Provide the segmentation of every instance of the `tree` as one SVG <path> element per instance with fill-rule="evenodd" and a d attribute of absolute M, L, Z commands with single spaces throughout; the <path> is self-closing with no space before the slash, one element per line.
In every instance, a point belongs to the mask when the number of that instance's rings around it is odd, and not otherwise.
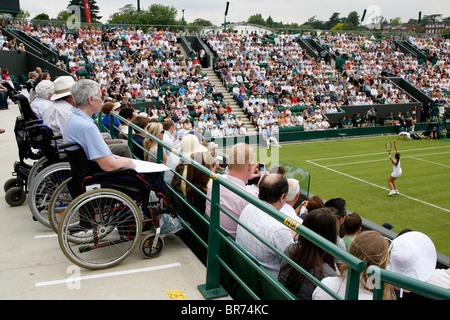
<path fill-rule="evenodd" d="M 172 6 L 166 6 L 159 4 L 152 4 L 148 9 L 140 10 L 139 19 L 139 23 L 145 25 L 156 25 L 160 26 L 175 25 L 181 25 L 183 22 L 176 20 L 177 10 Z M 138 24 L 137 14 L 137 10 L 132 4 L 128 4 L 121 8 L 115 13 L 111 15 L 108 21 L 108 24 Z M 205 23 L 201 21 L 203 19 L 197 19 L 199 23 Z M 208 21 L 208 26 L 212 24 Z"/>
<path fill-rule="evenodd" d="M 355 11 L 351 11 L 348 15 L 344 22 L 344 30 L 348 30 L 357 29 L 360 23 L 360 19 L 358 13 Z M 347 29 L 348 28 L 350 29 Z"/>
<path fill-rule="evenodd" d="M 128 4 L 123 7 L 118 10 L 118 11 L 111 15 L 108 21 L 108 24 L 120 24 L 124 23 L 129 24 L 137 24 L 137 11 L 135 7 L 131 4 Z"/>
<path fill-rule="evenodd" d="M 49 15 L 45 13 L 41 13 L 37 15 L 31 20 L 46 21 L 50 20 L 49 16 L 47 16 Z"/>
<path fill-rule="evenodd" d="M 422 19 L 421 24 L 424 25 L 431 23 L 434 23 L 441 20 L 442 18 L 442 14 L 433 14 L 431 15 L 424 15 L 424 17 Z"/>
<path fill-rule="evenodd" d="M 99 8 L 95 0 L 88 0 L 89 9 L 92 21 L 100 21 L 101 17 L 103 16 L 99 16 Z M 73 5 L 76 6 L 80 7 L 80 13 L 81 17 L 80 18 L 82 22 L 87 22 L 86 13 L 84 5 L 84 0 L 70 0 L 69 5 L 68 3 L 68 8 Z"/>
<path fill-rule="evenodd" d="M 72 14 L 72 13 L 66 10 L 61 10 L 58 14 L 56 18 L 56 21 L 67 21 Z"/>
<path fill-rule="evenodd" d="M 401 24 L 401 17 L 397 17 L 395 18 L 391 21 L 392 26 L 393 25 L 397 25 Z"/>
<path fill-rule="evenodd" d="M 157 25 L 179 25 L 180 23 L 176 18 L 177 14 L 177 10 L 172 6 L 165 6 L 161 4 L 152 4 L 147 10 L 141 11 L 140 17 L 140 21 L 142 24 Z"/>
<path fill-rule="evenodd" d="M 310 25 L 306 23 L 305 23 L 301 25 L 300 24 L 299 29 L 306 30 L 313 30 L 314 28 Z"/>
<path fill-rule="evenodd" d="M 247 21 L 247 23 L 258 24 L 256 25 L 266 26 L 267 24 L 265 20 L 263 19 L 261 14 L 256 14 L 251 16 L 250 16 Z"/>
<path fill-rule="evenodd" d="M 18 15 L 17 14 L 17 18 L 22 19 L 26 19 L 30 17 L 30 15 L 29 11 L 25 11 L 21 9 Z"/>
<path fill-rule="evenodd" d="M 345 25 L 341 22 L 339 23 L 338 23 L 334 26 L 330 29 L 332 30 L 343 30 L 344 26 Z"/>
<path fill-rule="evenodd" d="M 299 26 L 298 23 L 289 23 L 291 24 L 287 25 L 288 30 L 297 30 L 301 28 L 300 24 Z"/>
<path fill-rule="evenodd" d="M 195 19 L 192 23 L 189 23 L 189 26 L 211 26 L 212 24 L 212 22 L 211 21 L 199 18 Z"/>
<path fill-rule="evenodd" d="M 326 22 L 326 27 L 327 29 L 331 29 L 338 24 L 342 22 L 342 19 L 339 17 L 340 13 L 336 12 L 334 13 L 333 13 L 331 17 L 330 17 L 328 22 Z"/>
<path fill-rule="evenodd" d="M 312 27 L 314 29 L 326 29 L 325 23 L 322 21 L 316 19 L 316 16 L 314 16 L 310 18 L 302 25 L 308 25 Z"/>

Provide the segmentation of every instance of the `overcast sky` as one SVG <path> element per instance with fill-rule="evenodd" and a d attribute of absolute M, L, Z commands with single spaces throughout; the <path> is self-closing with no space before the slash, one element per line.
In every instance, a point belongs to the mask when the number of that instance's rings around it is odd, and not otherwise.
<path fill-rule="evenodd" d="M 288 0 L 235 0 L 230 2 L 227 18 L 227 22 L 239 22 L 246 21 L 252 15 L 260 13 L 265 21 L 270 15 L 275 22 L 291 23 L 295 22 L 301 24 L 314 16 L 319 20 L 327 21 L 334 12 L 339 12 L 341 17 L 346 17 L 350 11 L 357 11 L 361 17 L 364 9 L 368 9 L 363 23 L 368 23 L 371 16 L 380 15 L 388 19 L 397 17 L 401 17 L 401 22 L 406 22 L 411 18 L 418 19 L 418 12 L 422 10 L 422 15 L 441 14 L 446 17 L 450 16 L 450 6 L 448 0 L 430 0 L 426 1 L 412 0 L 320 0 L 310 1 Z M 178 10 L 178 19 L 181 19 L 182 8 L 186 9 L 184 15 L 187 23 L 191 22 L 198 18 L 208 20 L 217 25 L 223 24 L 226 4 L 226 0 L 215 1 L 211 0 L 162 0 L 158 1 L 140 0 L 141 9 L 146 9 L 153 3 L 162 4 L 166 6 L 172 6 Z M 59 11 L 67 9 L 69 0 L 20 0 L 21 9 L 28 11 L 32 18 L 40 13 L 46 13 L 52 18 L 56 17 Z M 116 12 L 125 5 L 130 3 L 137 7 L 137 0 L 96 0 L 102 16 L 102 22 L 106 22 L 112 13 Z"/>

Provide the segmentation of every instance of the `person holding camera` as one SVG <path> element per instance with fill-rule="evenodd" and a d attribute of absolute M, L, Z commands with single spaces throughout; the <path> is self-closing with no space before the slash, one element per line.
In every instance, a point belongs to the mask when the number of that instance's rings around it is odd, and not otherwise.
<path fill-rule="evenodd" d="M 258 170 L 259 162 L 255 165 L 253 164 L 255 155 L 253 148 L 249 145 L 245 143 L 239 143 L 234 145 L 229 153 L 228 162 L 228 175 L 223 175 L 223 177 L 232 183 L 257 197 L 257 192 L 250 186 L 246 185 L 248 181 L 261 175 Z M 242 210 L 247 206 L 248 201 L 223 186 L 220 186 L 220 206 L 224 208 L 227 212 L 231 214 L 238 220 Z M 220 225 L 224 230 L 228 232 L 234 240 L 236 237 L 237 222 L 220 210 Z M 205 210 L 205 214 L 209 216 L 211 215 L 211 202 L 206 199 Z M 209 185 L 207 192 L 207 198 L 211 200 L 212 192 L 212 185 Z"/>

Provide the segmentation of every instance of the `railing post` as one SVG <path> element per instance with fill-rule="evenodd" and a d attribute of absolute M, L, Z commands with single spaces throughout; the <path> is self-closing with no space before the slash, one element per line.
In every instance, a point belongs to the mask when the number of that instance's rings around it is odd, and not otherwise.
<path fill-rule="evenodd" d="M 97 127 L 99 128 L 100 132 L 103 132 L 102 116 L 102 112 L 100 111 L 97 115 Z"/>
<path fill-rule="evenodd" d="M 382 281 L 381 277 L 380 268 L 375 268 L 375 266 L 369 266 L 368 270 L 367 271 L 369 278 L 369 280 L 373 281 L 374 285 L 373 294 L 373 300 L 383 300 L 384 288 L 384 281 Z"/>
<path fill-rule="evenodd" d="M 128 126 L 128 132 L 127 139 L 128 145 L 132 154 L 133 154 L 134 147 L 133 138 L 133 130 L 132 126 Z"/>
<path fill-rule="evenodd" d="M 359 291 L 360 279 L 360 273 L 354 269 L 352 268 L 348 268 L 346 295 L 345 300 L 358 300 Z"/>
<path fill-rule="evenodd" d="M 216 181 L 216 177 L 213 177 L 210 218 L 209 235 L 207 259 L 206 278 L 206 284 L 199 285 L 198 288 L 206 299 L 213 299 L 229 295 L 220 284 L 220 264 L 216 258 L 216 257 L 220 255 L 220 237 L 216 234 L 219 232 L 220 220 L 220 211 L 219 207 L 220 201 L 220 184 Z"/>
<path fill-rule="evenodd" d="M 158 143 L 157 152 L 157 160 L 156 158 L 157 163 L 163 163 L 163 154 L 164 150 L 163 146 Z"/>
<path fill-rule="evenodd" d="M 110 114 L 109 123 L 110 123 L 109 126 L 109 132 L 112 138 L 112 139 L 117 138 L 114 133 L 114 118 L 112 114 Z"/>

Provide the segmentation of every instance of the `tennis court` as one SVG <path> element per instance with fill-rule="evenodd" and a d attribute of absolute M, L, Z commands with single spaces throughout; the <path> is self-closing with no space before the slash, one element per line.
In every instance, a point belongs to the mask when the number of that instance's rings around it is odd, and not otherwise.
<path fill-rule="evenodd" d="M 337 197 L 345 198 L 347 205 L 347 209 L 352 212 L 356 212 L 365 218 L 380 225 L 386 222 L 391 223 L 394 227 L 393 231 L 397 233 L 406 228 L 424 232 L 432 238 L 439 252 L 445 255 L 450 256 L 450 141 L 406 140 L 397 136 L 371 137 L 285 144 L 282 148 L 276 151 L 280 161 L 310 172 L 309 192 L 320 196 L 326 200 Z M 389 188 L 387 181 L 392 170 L 392 165 L 385 147 L 387 141 L 392 141 L 397 137 L 397 143 L 401 156 L 402 176 L 396 179 L 400 195 L 388 196 Z"/>

